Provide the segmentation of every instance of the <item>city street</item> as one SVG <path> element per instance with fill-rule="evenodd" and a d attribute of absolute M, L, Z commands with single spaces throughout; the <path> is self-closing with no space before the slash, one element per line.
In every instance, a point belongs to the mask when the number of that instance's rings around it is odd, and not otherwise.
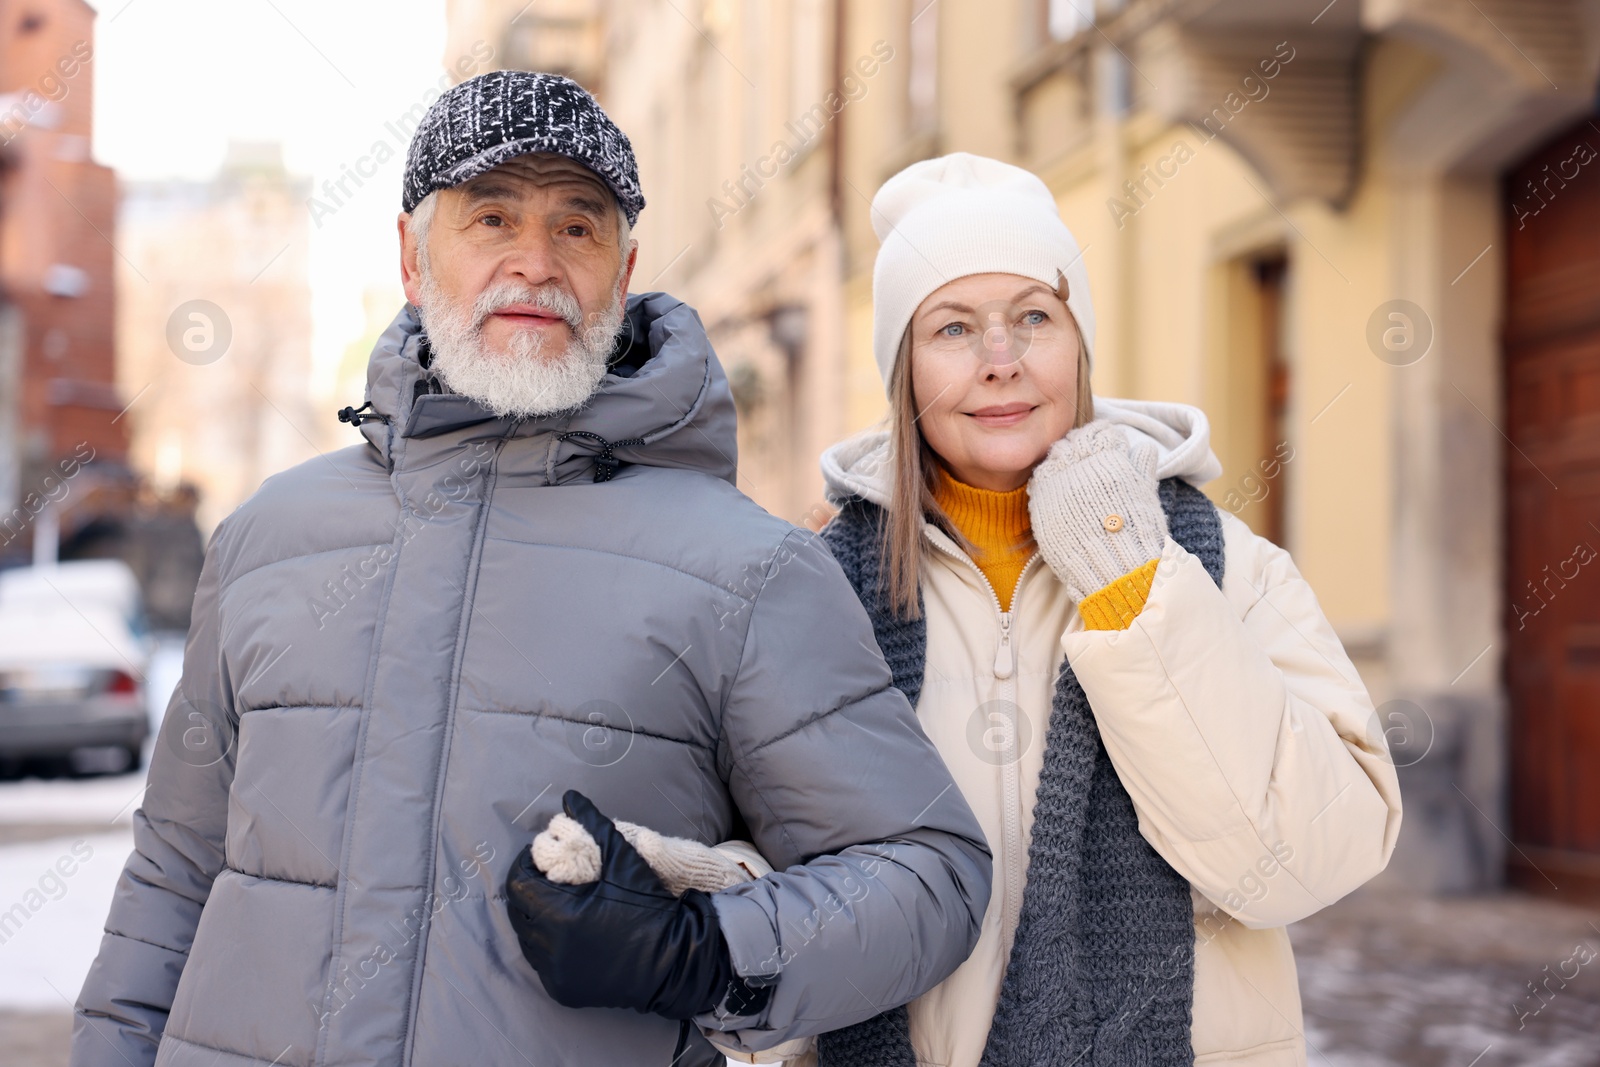
<path fill-rule="evenodd" d="M 1360 891 L 1292 928 L 1305 1007 L 1309 1064 L 1324 1067 L 1600 1067 L 1600 907 L 1585 909 L 1521 894 L 1442 898 L 1398 894 L 1393 889 Z M 144 772 L 97 777 L 0 780 L 0 1042 L 8 1067 L 53 1067 L 64 1064 L 71 1025 L 70 1007 L 97 949 L 114 886 L 132 842 L 131 820 L 144 787 Z M 181 669 L 181 641 L 164 638 L 148 676 L 152 724 L 156 726 Z"/>
<path fill-rule="evenodd" d="M 762 1016 L 769 1039 L 906 1000 L 929 961 L 972 961 L 892 1039 L 930 1063 L 1163 1059 L 1214 1067 L 1600 1067 L 1600 275 L 1600 75 L 1600 0 L 402 0 L 215 2 L 0 0 L 0 1067 L 67 1064 L 78 1002 L 96 1067 L 189 1062 L 667 1066 L 681 1016 L 728 1000 L 728 966 L 781 973 Z M 1287 926 L 1212 944 L 1193 983 L 1164 973 L 1177 945 L 1159 917 L 1188 881 L 1227 911 Z M 733 871 L 681 837 L 749 836 L 780 872 L 701 912 Z M 612 815 L 656 872 L 603 848 L 615 901 L 581 892 Z M 147 1004 L 160 1040 L 109 1025 Z M 1130 876 L 1151 842 L 1178 873 Z M 992 1029 L 988 1002 L 1012 959 L 1008 996 Z M 189 632 L 194 669 L 174 702 Z"/>
<path fill-rule="evenodd" d="M 1306 1012 L 1309 1063 L 1326 1067 L 1600 1067 L 1600 959 L 1575 949 L 1600 950 L 1600 909 L 1583 910 L 1524 895 L 1442 899 L 1358 893 L 1293 928 Z M 96 950 L 110 895 L 131 842 L 130 820 L 144 781 L 142 774 L 91 778 L 0 782 L 0 905 L 44 899 L 0 944 L 0 1046 L 10 1067 L 51 1067 L 65 1063 L 71 1003 Z M 1542 1000 L 1528 987 L 1548 980 Z"/>
<path fill-rule="evenodd" d="M 1522 894 L 1448 898 L 1383 895 L 1360 891 L 1292 928 L 1305 1009 L 1309 1065 L 1322 1067 L 1600 1067 L 1600 907 L 1581 909 Z"/>

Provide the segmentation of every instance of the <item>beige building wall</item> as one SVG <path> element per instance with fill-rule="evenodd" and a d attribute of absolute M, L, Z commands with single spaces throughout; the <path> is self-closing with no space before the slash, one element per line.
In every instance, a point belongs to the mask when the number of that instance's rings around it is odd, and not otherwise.
<path fill-rule="evenodd" d="M 613 2 L 607 12 L 608 53 L 603 101 L 634 143 L 649 204 L 634 234 L 641 244 L 633 291 L 665 289 L 696 305 L 730 375 L 741 412 L 740 487 L 769 509 L 801 522 L 822 497 L 816 454 L 848 429 L 845 353 L 833 142 L 840 120 L 827 100 L 837 59 L 831 48 L 833 5 L 815 0 L 687 5 Z M 872 75 L 851 71 L 863 99 L 874 90 L 880 64 L 874 58 Z"/>
<path fill-rule="evenodd" d="M 1593 0 L 1361 0 L 1324 6 L 1289 0 L 1218 0 L 1207 4 L 1042 0 L 610 0 L 594 10 L 605 41 L 592 87 L 635 143 L 647 198 L 635 290 L 665 288 L 698 306 L 741 398 L 741 487 L 774 512 L 813 524 L 825 517 L 815 459 L 827 444 L 882 417 L 886 404 L 871 349 L 873 234 L 869 198 L 889 175 L 919 159 L 957 150 L 992 155 L 1033 169 L 1050 187 L 1083 249 L 1097 308 L 1096 393 L 1198 404 L 1209 413 L 1224 475 L 1207 488 L 1215 501 L 1290 548 L 1380 705 L 1372 726 L 1394 741 L 1414 807 L 1390 878 L 1419 887 L 1469 888 L 1499 879 L 1503 782 L 1501 413 L 1498 334 L 1505 285 L 1499 175 L 1546 136 L 1592 108 L 1600 53 L 1600 4 Z M 748 177 L 790 121 L 835 90 L 824 132 L 769 178 Z M 1397 299 L 1414 306 L 1403 321 L 1389 318 Z M 864 56 L 873 72 L 844 82 Z"/>
<path fill-rule="evenodd" d="M 1294 390 L 1289 427 L 1295 454 L 1269 492 L 1292 492 L 1288 536 L 1307 575 L 1329 591 L 1327 609 L 1341 627 L 1368 637 L 1388 615 L 1388 483 L 1382 463 L 1387 412 L 1378 380 L 1386 367 L 1375 359 L 1350 360 L 1348 338 L 1328 330 L 1329 321 L 1360 318 L 1378 302 L 1369 260 L 1379 255 L 1384 217 L 1370 196 L 1340 216 L 1313 203 L 1290 206 L 1287 216 L 1266 195 L 1266 183 L 1223 138 L 1208 140 L 1187 124 L 1173 124 L 1144 106 L 1109 116 L 1095 99 L 1095 70 L 1104 61 L 1091 31 L 1076 52 L 1024 33 L 1033 4 L 939 4 L 923 18 L 941 18 L 940 122 L 933 142 L 919 145 L 891 91 L 850 113 L 847 171 L 860 194 L 850 205 L 850 365 L 869 372 L 853 376 L 852 423 L 858 427 L 881 415 L 881 389 L 870 353 L 870 272 L 876 240 L 869 229 L 865 198 L 894 170 L 923 152 L 963 150 L 995 155 L 1032 167 L 1056 193 L 1064 217 L 1083 246 L 1098 311 L 1095 386 L 1099 394 L 1182 401 L 1209 411 L 1226 474 L 1209 488 L 1219 501 L 1274 452 L 1261 446 L 1253 383 L 1233 372 L 1247 315 L 1235 276 L 1249 256 L 1281 252 L 1291 261 L 1287 346 Z M 865 10 L 854 37 L 896 34 L 894 3 Z M 1128 196 L 1121 184 L 1163 164 L 1175 173 L 1138 200 Z M 1023 69 L 1040 51 L 1051 53 L 1055 72 L 1042 78 Z M 1333 503 L 1363 517 L 1360 523 L 1330 521 L 1323 512 Z M 1339 410 L 1361 386 L 1373 403 Z M 1237 513 L 1251 522 L 1259 509 L 1249 500 Z M 1264 110 L 1277 104 L 1270 95 L 1248 106 Z M 1019 70 L 1030 82 L 1026 92 L 1014 92 Z M 1109 209 L 1113 201 L 1133 207 L 1123 215 Z M 1238 61 L 1242 78 L 1252 61 Z"/>
<path fill-rule="evenodd" d="M 201 491 L 197 520 L 206 534 L 269 475 L 317 455 L 322 446 L 310 397 L 310 292 L 305 251 L 309 182 L 285 172 L 277 143 L 233 143 L 218 175 L 209 182 L 124 182 L 117 229 L 119 290 L 130 297 L 118 303 L 118 382 L 130 405 L 122 418 L 130 425 L 130 463 L 162 491 L 189 482 Z"/>

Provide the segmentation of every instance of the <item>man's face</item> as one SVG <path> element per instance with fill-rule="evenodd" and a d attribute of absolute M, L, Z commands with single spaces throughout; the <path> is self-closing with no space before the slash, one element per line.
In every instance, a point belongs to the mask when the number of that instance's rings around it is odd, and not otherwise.
<path fill-rule="evenodd" d="M 605 361 L 621 323 L 627 285 L 636 255 L 632 242 L 621 245 L 621 220 L 614 195 L 590 170 L 565 157 L 537 154 L 516 157 L 460 185 L 438 191 L 432 224 L 420 235 L 410 215 L 400 215 L 403 281 L 408 299 L 418 307 L 435 356 L 435 368 L 450 389 L 478 400 L 499 414 L 536 415 L 580 407 L 605 375 Z"/>

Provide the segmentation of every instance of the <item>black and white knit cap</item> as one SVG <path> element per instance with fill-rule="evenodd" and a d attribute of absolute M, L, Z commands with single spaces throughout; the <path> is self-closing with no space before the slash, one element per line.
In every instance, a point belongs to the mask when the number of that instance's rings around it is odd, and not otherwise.
<path fill-rule="evenodd" d="M 632 227 L 644 205 L 634 154 L 629 140 L 587 91 L 569 78 L 547 73 L 512 70 L 486 72 L 452 87 L 433 103 L 418 125 L 408 148 L 403 184 L 402 210 L 409 214 L 424 197 L 436 190 L 458 185 L 518 155 L 539 152 L 562 155 L 588 167 L 611 189 Z"/>

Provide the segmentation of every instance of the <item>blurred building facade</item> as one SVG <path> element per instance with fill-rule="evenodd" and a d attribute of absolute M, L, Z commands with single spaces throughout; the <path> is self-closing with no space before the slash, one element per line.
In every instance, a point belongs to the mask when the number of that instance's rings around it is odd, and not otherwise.
<path fill-rule="evenodd" d="M 140 393 L 119 388 L 117 320 L 128 304 L 120 299 L 118 268 L 136 272 L 116 244 L 118 191 L 115 174 L 92 159 L 95 11 L 82 0 L 0 0 L 0 566 L 73 558 L 114 557 L 127 561 L 140 579 L 148 622 L 161 629 L 186 629 L 203 546 L 194 523 L 195 497 L 187 485 L 154 492 L 130 466 L 128 406 Z"/>
<path fill-rule="evenodd" d="M 887 177 L 917 159 L 963 149 L 1031 168 L 1047 182 L 1085 252 L 1098 314 L 1096 393 L 1197 403 L 1208 412 L 1225 475 L 1208 488 L 1218 503 L 1291 550 L 1380 705 L 1371 729 L 1388 735 L 1409 797 L 1403 839 L 1387 878 L 1423 890 L 1469 890 L 1501 881 L 1600 891 L 1600 600 L 1579 559 L 1600 545 L 1600 513 L 1582 494 L 1600 479 L 1599 408 L 1600 274 L 1600 120 L 1595 120 L 1600 7 L 1594 0 L 806 0 L 618 0 L 574 5 L 560 39 L 604 42 L 579 60 L 555 58 L 517 0 L 452 4 L 452 38 L 497 38 L 502 65 L 570 72 L 595 91 L 635 144 L 647 200 L 633 290 L 671 290 L 698 307 L 731 377 L 741 412 L 740 486 L 775 513 L 815 526 L 827 517 L 816 458 L 825 446 L 881 417 L 887 407 L 871 351 L 872 194 Z"/>
<path fill-rule="evenodd" d="M 113 243 L 116 195 L 114 174 L 91 158 L 95 12 L 81 0 L 0 0 L 0 560 L 26 559 L 40 527 L 51 542 L 58 527 L 68 532 L 125 497 L 129 481 L 126 427 L 118 418 L 125 401 L 116 388 L 114 332 L 116 305 Z"/>
<path fill-rule="evenodd" d="M 320 420 L 310 408 L 311 297 L 307 263 L 309 179 L 288 173 L 277 142 L 232 142 L 214 179 L 124 182 L 118 222 L 119 284 L 124 295 L 117 320 L 122 390 L 133 402 L 124 421 L 130 424 L 132 462 L 162 494 L 190 484 L 198 489 L 200 526 L 208 531 L 271 474 L 317 454 Z"/>
<path fill-rule="evenodd" d="M 513 4 L 505 0 L 445 0 L 447 40 L 444 65 L 451 68 L 463 57 L 480 55 L 481 44 L 492 49 L 492 69 L 523 69 L 547 71 L 572 77 L 597 94 L 601 89 L 605 71 L 607 21 L 603 17 L 606 0 L 540 0 L 536 3 Z"/>

